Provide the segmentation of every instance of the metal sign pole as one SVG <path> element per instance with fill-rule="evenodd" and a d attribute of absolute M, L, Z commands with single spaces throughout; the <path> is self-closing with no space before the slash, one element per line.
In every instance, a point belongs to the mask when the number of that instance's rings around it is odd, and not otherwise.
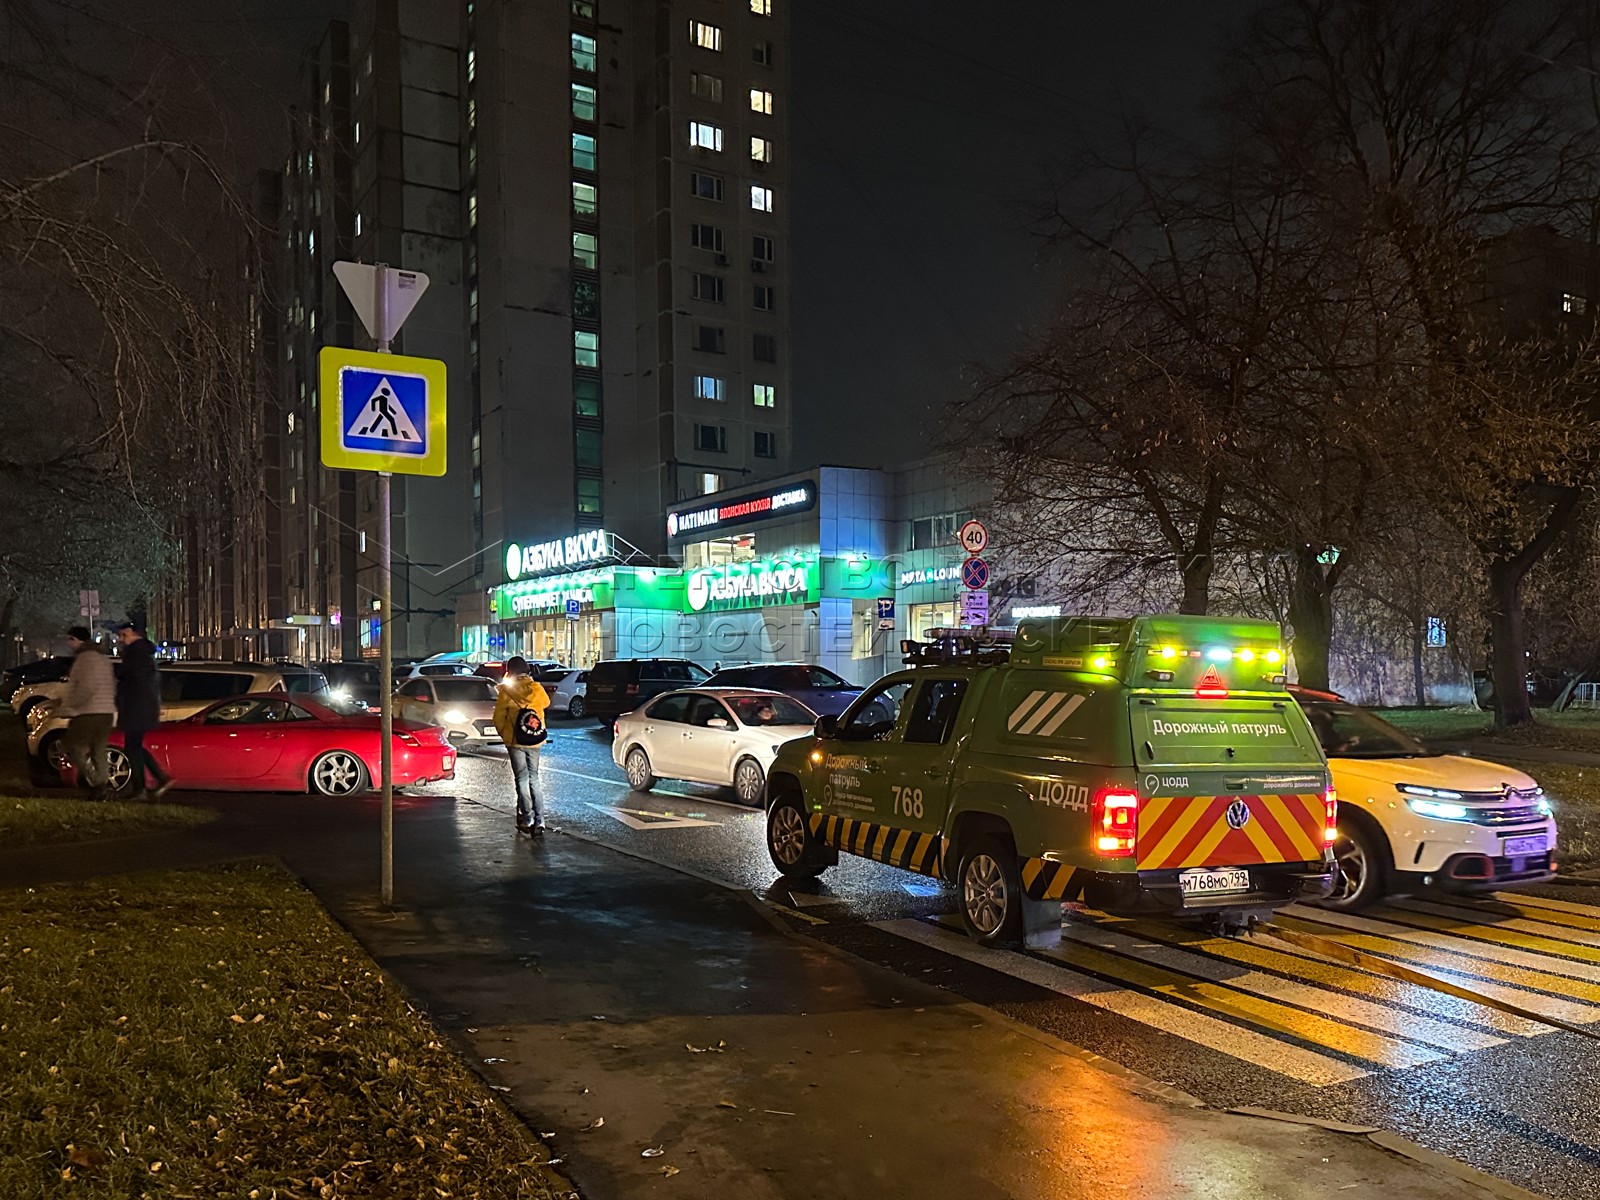
<path fill-rule="evenodd" d="M 392 527 L 391 472 L 378 472 L 377 502 L 380 524 L 379 540 L 380 662 L 381 862 L 380 902 L 386 906 L 393 904 L 393 732 L 392 579 Z M 387 265 L 379 263 L 374 272 L 374 332 L 377 352 L 391 353 L 392 332 L 389 325 Z"/>

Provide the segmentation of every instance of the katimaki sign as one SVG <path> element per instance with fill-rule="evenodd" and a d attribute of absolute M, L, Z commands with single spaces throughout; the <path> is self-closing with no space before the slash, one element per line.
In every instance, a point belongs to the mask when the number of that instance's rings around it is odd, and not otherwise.
<path fill-rule="evenodd" d="M 613 557 L 612 537 L 606 530 L 585 531 L 543 543 L 527 545 L 508 543 L 505 556 L 505 573 L 507 581 L 515 581 L 521 578 L 591 566 Z"/>
<path fill-rule="evenodd" d="M 724 564 L 688 572 L 685 585 L 685 607 L 689 613 L 709 612 L 815 602 L 820 596 L 819 566 L 816 557 L 791 556 Z"/>
<path fill-rule="evenodd" d="M 809 481 L 801 481 L 780 487 L 713 503 L 674 509 L 667 513 L 667 532 L 670 539 L 807 511 L 816 504 L 815 484 Z"/>

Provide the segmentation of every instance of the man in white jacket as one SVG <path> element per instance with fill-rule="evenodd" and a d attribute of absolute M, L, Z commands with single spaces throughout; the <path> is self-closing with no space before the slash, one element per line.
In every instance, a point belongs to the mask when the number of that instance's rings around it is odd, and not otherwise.
<path fill-rule="evenodd" d="M 95 646 L 89 628 L 76 625 L 67 631 L 67 641 L 75 657 L 68 677 L 66 693 L 59 712 L 69 719 L 64 738 L 64 745 L 82 781 L 89 787 L 93 799 L 109 799 L 108 737 L 115 719 L 115 673 L 110 659 Z"/>

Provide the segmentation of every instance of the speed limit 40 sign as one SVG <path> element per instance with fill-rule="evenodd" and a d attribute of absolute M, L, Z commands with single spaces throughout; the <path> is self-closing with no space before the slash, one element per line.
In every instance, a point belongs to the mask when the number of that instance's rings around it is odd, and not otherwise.
<path fill-rule="evenodd" d="M 980 555 L 989 544 L 989 535 L 985 526 L 977 519 L 970 519 L 963 524 L 958 533 L 958 541 L 965 552 L 970 556 Z"/>

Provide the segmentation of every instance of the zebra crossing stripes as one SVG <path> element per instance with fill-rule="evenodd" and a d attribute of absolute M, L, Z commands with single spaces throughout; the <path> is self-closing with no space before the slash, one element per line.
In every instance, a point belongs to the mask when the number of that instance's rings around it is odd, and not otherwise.
<path fill-rule="evenodd" d="M 1086 912 L 1066 921 L 1059 947 L 1020 954 L 975 946 L 957 932 L 915 921 L 887 922 L 881 928 L 1302 1083 L 1322 1088 L 1376 1073 L 1413 1069 L 1556 1032 L 1546 1025 L 1371 970 L 1330 960 L 1272 937 L 1225 938 L 1154 919 L 1122 920 Z M 1359 916 L 1292 905 L 1274 922 L 1385 957 L 1527 1011 L 1572 1024 L 1600 1023 L 1600 962 L 1600 908 L 1512 895 L 1483 900 L 1456 897 L 1403 899 Z"/>
<path fill-rule="evenodd" d="M 1083 702 L 1085 698 L 1082 694 L 1038 690 L 1030 693 L 1007 717 L 1007 731 L 1026 736 L 1051 737 Z"/>

